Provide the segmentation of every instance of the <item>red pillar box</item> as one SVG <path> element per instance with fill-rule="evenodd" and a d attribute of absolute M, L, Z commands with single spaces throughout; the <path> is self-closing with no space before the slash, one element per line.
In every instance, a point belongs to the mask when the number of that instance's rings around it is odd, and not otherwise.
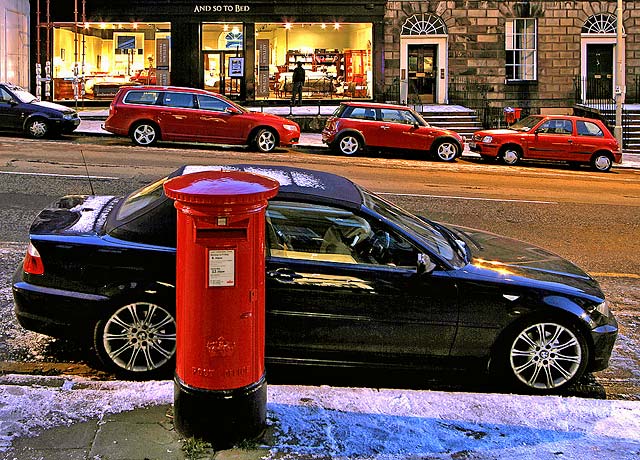
<path fill-rule="evenodd" d="M 176 305 L 177 337 L 176 370 L 174 381 L 174 413 L 176 429 L 183 435 L 208 440 L 217 449 L 229 447 L 240 440 L 257 436 L 264 427 L 266 415 L 266 386 L 264 360 L 265 303 L 264 218 L 268 199 L 276 195 L 279 184 L 272 179 L 242 172 L 208 171 L 176 177 L 164 183 L 165 194 L 174 200 L 178 211 L 177 228 Z"/>

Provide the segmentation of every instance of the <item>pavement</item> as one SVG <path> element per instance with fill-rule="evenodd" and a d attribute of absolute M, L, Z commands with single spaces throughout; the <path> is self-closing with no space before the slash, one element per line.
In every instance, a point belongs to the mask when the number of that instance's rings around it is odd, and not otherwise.
<path fill-rule="evenodd" d="M 81 118 L 81 124 L 74 132 L 83 134 L 92 135 L 112 136 L 113 134 L 102 129 L 102 125 L 108 114 L 108 109 L 80 109 L 79 114 Z M 307 117 L 318 116 L 327 116 L 333 113 L 336 106 L 290 106 L 286 107 L 252 107 L 251 110 L 262 111 L 276 114 L 282 116 L 303 116 Z M 321 134 L 315 133 L 303 132 L 296 147 L 301 149 L 316 148 L 324 149 L 329 148 L 322 141 Z M 640 169 L 640 154 L 629 153 L 623 152 L 622 163 L 613 165 L 613 168 L 625 168 Z M 479 154 L 471 152 L 466 145 L 461 157 L 466 158 L 480 158 Z M 464 107 L 454 106 L 447 106 L 450 111 L 464 110 Z M 421 110 L 429 110 L 429 106 L 424 106 Z M 437 106 L 438 110 L 441 112 L 444 106 Z"/>
<path fill-rule="evenodd" d="M 88 380 L 71 376 L 33 376 L 5 375 L 0 378 L 0 459 L 5 460 L 259 460 L 328 460 L 413 460 L 424 459 L 473 460 L 637 460 L 640 456 L 640 402 L 567 397 L 364 388 L 341 388 L 328 386 L 268 385 L 267 419 L 265 431 L 256 438 L 243 441 L 231 448 L 219 450 L 204 441 L 183 436 L 175 430 L 172 403 L 173 385 L 171 381 L 134 382 Z"/>

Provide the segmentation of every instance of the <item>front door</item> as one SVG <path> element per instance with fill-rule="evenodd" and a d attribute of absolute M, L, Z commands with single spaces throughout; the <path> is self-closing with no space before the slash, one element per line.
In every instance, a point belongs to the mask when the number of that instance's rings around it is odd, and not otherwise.
<path fill-rule="evenodd" d="M 613 97 L 614 49 L 614 44 L 587 44 L 587 89 L 586 96 L 587 100 L 605 99 L 609 99 Z"/>
<path fill-rule="evenodd" d="M 242 51 L 203 51 L 203 58 L 204 80 L 204 89 L 218 93 L 233 98 L 240 97 L 241 91 L 241 78 L 234 77 L 235 74 L 232 66 L 234 58 L 242 58 Z"/>
<path fill-rule="evenodd" d="M 411 103 L 433 103 L 437 101 L 436 92 L 437 62 L 437 45 L 427 44 L 408 44 L 408 91 L 407 100 Z"/>

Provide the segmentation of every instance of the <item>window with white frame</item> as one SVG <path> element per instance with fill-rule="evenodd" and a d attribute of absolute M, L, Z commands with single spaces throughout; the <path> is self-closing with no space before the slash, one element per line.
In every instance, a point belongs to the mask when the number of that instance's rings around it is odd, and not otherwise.
<path fill-rule="evenodd" d="M 527 81 L 536 80 L 537 76 L 537 68 L 536 64 L 537 58 L 537 24 L 535 18 L 519 18 L 506 21 L 505 35 L 506 65 L 506 79 L 509 81 Z"/>

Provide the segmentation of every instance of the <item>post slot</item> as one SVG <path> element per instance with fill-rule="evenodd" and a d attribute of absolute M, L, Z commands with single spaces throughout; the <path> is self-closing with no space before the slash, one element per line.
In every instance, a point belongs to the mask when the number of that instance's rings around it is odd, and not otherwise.
<path fill-rule="evenodd" d="M 237 240 L 241 239 L 246 240 L 247 236 L 247 228 L 196 228 L 196 242 L 202 240 L 206 240 L 217 239 L 215 240 L 233 239 Z"/>

